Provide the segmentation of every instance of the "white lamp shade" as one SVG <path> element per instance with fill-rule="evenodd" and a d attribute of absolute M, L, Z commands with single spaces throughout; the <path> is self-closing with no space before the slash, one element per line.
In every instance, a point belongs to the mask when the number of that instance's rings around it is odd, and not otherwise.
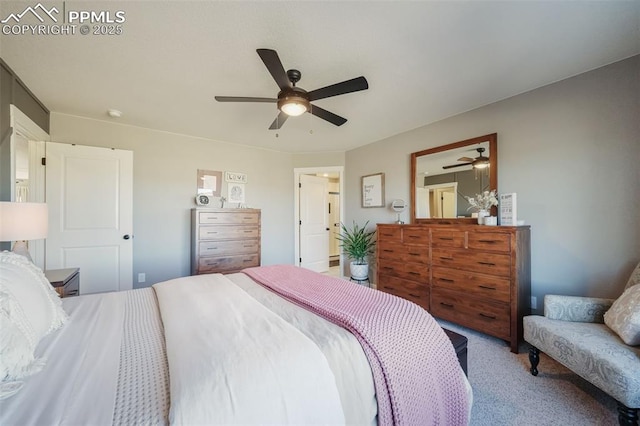
<path fill-rule="evenodd" d="M 7 202 L 0 202 L 0 241 L 10 241 L 33 240 L 46 238 L 48 230 L 48 209 L 46 203 L 29 203 Z"/>

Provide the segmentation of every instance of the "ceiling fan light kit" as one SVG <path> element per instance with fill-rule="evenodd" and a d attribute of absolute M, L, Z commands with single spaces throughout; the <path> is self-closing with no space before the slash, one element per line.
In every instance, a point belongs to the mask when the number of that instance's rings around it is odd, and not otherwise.
<path fill-rule="evenodd" d="M 251 102 L 276 103 L 280 112 L 269 128 L 271 130 L 279 130 L 289 116 L 298 116 L 308 112 L 337 126 L 344 124 L 348 120 L 309 102 L 330 97 L 368 89 L 368 81 L 362 76 L 308 92 L 296 86 L 301 77 L 301 72 L 295 69 L 291 69 L 285 72 L 284 68 L 276 51 L 269 49 L 257 49 L 258 54 L 280 89 L 277 99 L 271 98 L 249 97 L 215 96 L 217 102 Z"/>
<path fill-rule="evenodd" d="M 305 98 L 306 93 L 304 94 L 295 91 L 291 92 L 281 92 L 278 99 L 277 105 L 279 110 L 283 112 L 289 116 L 297 116 L 301 115 L 306 112 L 310 109 L 310 103 L 307 96 Z"/>
<path fill-rule="evenodd" d="M 473 158 L 467 157 L 462 157 L 457 160 L 465 162 L 451 165 L 443 166 L 442 169 L 447 169 L 465 166 L 470 165 L 475 169 L 483 169 L 488 168 L 490 163 L 489 158 L 483 155 L 485 148 L 480 147 L 475 149 L 478 153 L 478 157 Z"/>

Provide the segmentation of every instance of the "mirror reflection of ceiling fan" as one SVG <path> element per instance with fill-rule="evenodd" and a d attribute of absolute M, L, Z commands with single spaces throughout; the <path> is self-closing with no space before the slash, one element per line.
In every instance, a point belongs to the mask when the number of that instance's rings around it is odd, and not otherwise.
<path fill-rule="evenodd" d="M 476 169 L 483 169 L 489 167 L 489 158 L 484 156 L 483 153 L 486 149 L 481 147 L 476 149 L 478 153 L 478 157 L 474 158 L 466 157 L 461 157 L 456 161 L 462 161 L 463 163 L 456 164 L 444 166 L 441 168 L 447 169 L 465 166 L 470 165 Z"/>
<path fill-rule="evenodd" d="M 334 96 L 368 89 L 368 81 L 362 76 L 307 92 L 306 90 L 296 86 L 302 75 L 300 71 L 293 69 L 285 71 L 276 51 L 268 49 L 257 49 L 258 54 L 278 86 L 280 90 L 276 98 L 248 97 L 214 96 L 218 102 L 252 102 L 275 103 L 280 112 L 269 128 L 271 130 L 280 129 L 289 116 L 298 116 L 304 113 L 308 112 L 337 126 L 344 124 L 347 119 L 310 103 L 310 102 Z"/>

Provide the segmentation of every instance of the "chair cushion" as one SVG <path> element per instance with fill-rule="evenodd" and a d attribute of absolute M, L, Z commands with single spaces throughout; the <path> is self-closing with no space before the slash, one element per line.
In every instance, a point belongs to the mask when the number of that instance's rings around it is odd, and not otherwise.
<path fill-rule="evenodd" d="M 621 296 L 616 300 L 608 311 L 604 314 L 604 323 L 615 332 L 616 332 L 625 343 L 629 345 L 640 345 L 640 285 L 634 285 L 625 290 Z"/>
<path fill-rule="evenodd" d="M 640 347 L 634 347 L 623 344 L 616 334 L 603 324 L 572 322 L 550 319 L 540 316 L 527 316 L 523 318 L 525 340 L 628 407 L 633 408 L 640 408 Z"/>

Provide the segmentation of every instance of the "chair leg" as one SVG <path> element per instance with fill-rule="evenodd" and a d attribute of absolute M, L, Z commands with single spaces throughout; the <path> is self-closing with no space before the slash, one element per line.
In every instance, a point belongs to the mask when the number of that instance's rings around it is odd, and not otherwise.
<path fill-rule="evenodd" d="M 530 371 L 533 376 L 537 376 L 538 374 L 537 366 L 538 366 L 540 358 L 539 357 L 539 353 L 540 353 L 539 349 L 533 346 L 531 346 L 529 350 L 529 358 L 531 365 Z"/>
<path fill-rule="evenodd" d="M 630 408 L 619 402 L 617 403 L 618 409 L 618 414 L 619 412 L 618 418 L 620 426 L 637 426 L 639 420 L 638 411 L 640 410 Z"/>

